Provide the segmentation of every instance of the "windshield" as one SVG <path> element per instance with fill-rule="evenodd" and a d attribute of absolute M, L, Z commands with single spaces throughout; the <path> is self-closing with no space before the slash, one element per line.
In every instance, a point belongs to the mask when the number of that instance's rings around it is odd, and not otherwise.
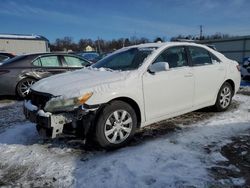
<path fill-rule="evenodd" d="M 130 49 L 113 54 L 99 61 L 93 65 L 92 66 L 92 67 L 97 68 L 105 68 L 115 70 L 119 70 L 124 71 L 137 69 L 143 62 L 145 58 L 151 54 L 154 49 L 152 48 L 130 48 Z"/>

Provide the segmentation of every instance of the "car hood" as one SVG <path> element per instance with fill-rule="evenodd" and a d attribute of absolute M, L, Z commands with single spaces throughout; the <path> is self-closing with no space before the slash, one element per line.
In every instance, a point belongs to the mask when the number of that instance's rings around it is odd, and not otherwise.
<path fill-rule="evenodd" d="M 117 86 L 117 82 L 123 81 L 129 75 L 128 72 L 112 71 L 107 71 L 103 69 L 95 69 L 85 68 L 80 70 L 61 74 L 49 77 L 39 81 L 34 84 L 30 89 L 40 92 L 47 93 L 51 94 L 55 96 L 61 96 L 65 98 L 75 97 L 83 95 L 86 92 L 101 92 L 115 85 Z"/>

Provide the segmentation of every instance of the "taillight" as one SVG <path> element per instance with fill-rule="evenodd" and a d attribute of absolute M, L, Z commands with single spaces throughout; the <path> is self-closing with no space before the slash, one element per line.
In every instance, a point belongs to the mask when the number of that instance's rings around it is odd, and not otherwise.
<path fill-rule="evenodd" d="M 0 75 L 1 75 L 5 74 L 9 72 L 9 70 L 0 70 Z"/>
<path fill-rule="evenodd" d="M 239 72 L 240 70 L 240 65 L 236 65 L 236 67 L 238 70 Z"/>

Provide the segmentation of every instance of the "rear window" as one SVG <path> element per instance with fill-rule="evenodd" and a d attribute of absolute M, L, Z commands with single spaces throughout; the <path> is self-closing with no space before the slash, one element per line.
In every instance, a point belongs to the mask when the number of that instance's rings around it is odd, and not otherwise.
<path fill-rule="evenodd" d="M 28 56 L 24 55 L 19 55 L 21 56 L 16 56 L 8 60 L 1 62 L 2 66 L 4 64 L 8 64 L 13 62 L 22 60 L 26 58 Z"/>

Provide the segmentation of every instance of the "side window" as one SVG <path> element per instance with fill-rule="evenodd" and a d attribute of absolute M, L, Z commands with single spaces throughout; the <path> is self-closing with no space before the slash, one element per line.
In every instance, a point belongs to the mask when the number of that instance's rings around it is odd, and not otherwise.
<path fill-rule="evenodd" d="M 9 59 L 9 57 L 4 55 L 0 55 L 0 62 L 3 61 L 5 61 Z"/>
<path fill-rule="evenodd" d="M 34 60 L 32 64 L 35 66 L 41 66 L 40 58 L 37 58 L 35 61 Z"/>
<path fill-rule="evenodd" d="M 41 64 L 43 67 L 60 67 L 60 63 L 57 56 L 45 56 L 47 57 L 42 57 L 40 58 Z"/>
<path fill-rule="evenodd" d="M 69 67 L 82 67 L 88 64 L 89 64 L 89 63 L 80 59 L 76 57 L 68 56 L 64 56 L 64 58 L 66 62 Z"/>
<path fill-rule="evenodd" d="M 210 56 L 212 60 L 212 63 L 220 63 L 222 61 L 214 55 L 215 54 L 210 53 Z"/>
<path fill-rule="evenodd" d="M 193 65 L 193 66 L 197 66 L 202 65 L 212 64 L 212 61 L 210 55 L 208 51 L 202 48 L 198 47 L 192 47 L 194 46 L 190 47 L 189 48 L 189 49 Z"/>
<path fill-rule="evenodd" d="M 170 48 L 169 48 L 164 51 L 158 56 L 154 62 L 154 63 L 159 62 L 167 62 L 169 63 L 169 67 L 172 68 L 186 66 L 188 66 L 187 57 L 184 47 L 172 47 Z"/>

